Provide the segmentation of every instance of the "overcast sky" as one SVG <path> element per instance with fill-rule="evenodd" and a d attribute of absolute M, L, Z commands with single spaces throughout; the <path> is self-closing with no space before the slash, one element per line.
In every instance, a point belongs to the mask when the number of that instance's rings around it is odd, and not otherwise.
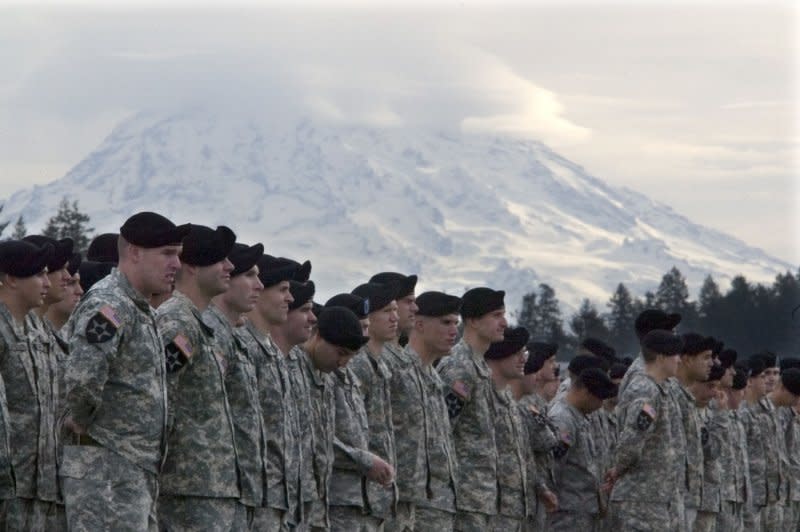
<path fill-rule="evenodd" d="M 178 1 L 163 7 L 110 7 L 83 3 L 13 4 L 0 0 L 0 198 L 17 189 L 59 178 L 99 144 L 117 122 L 139 110 L 199 103 L 250 105 L 284 114 L 391 127 L 413 126 L 503 132 L 540 140 L 610 184 L 628 186 L 666 203 L 692 220 L 730 233 L 785 260 L 800 265 L 800 187 L 798 183 L 798 10 L 791 2 L 715 3 L 629 2 L 494 3 L 477 1 L 397 2 L 305 2 L 298 8 L 287 3 L 200 9 Z"/>

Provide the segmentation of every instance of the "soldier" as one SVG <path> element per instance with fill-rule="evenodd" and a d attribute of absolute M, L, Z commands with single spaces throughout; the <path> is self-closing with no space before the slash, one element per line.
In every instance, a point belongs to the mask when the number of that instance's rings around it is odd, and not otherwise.
<path fill-rule="evenodd" d="M 443 359 L 437 369 L 449 390 L 446 396 L 459 470 L 457 512 L 455 530 L 466 531 L 484 531 L 490 528 L 490 517 L 497 514 L 497 451 L 492 417 L 494 396 L 490 370 L 484 359 L 484 355 L 492 342 L 501 341 L 507 324 L 505 316 L 504 292 L 482 287 L 468 290 L 462 298 L 461 316 L 464 321 L 464 335 L 449 357 Z"/>
<path fill-rule="evenodd" d="M 397 335 L 393 340 L 385 344 L 386 348 L 396 353 L 401 352 L 403 346 L 407 341 L 414 324 L 415 318 L 418 308 L 416 302 L 415 289 L 418 279 L 417 275 L 406 275 L 395 272 L 384 272 L 374 275 L 369 279 L 369 283 L 390 284 L 398 285 L 398 292 L 396 301 L 398 308 L 398 316 Z"/>
<path fill-rule="evenodd" d="M 612 528 L 619 530 L 679 530 L 683 516 L 673 507 L 677 502 L 675 495 L 678 490 L 679 450 L 675 446 L 675 435 L 679 429 L 680 417 L 666 387 L 666 380 L 676 375 L 683 344 L 682 339 L 668 331 L 652 330 L 642 338 L 642 356 L 645 364 L 644 371 L 633 376 L 620 398 L 617 409 L 621 431 L 612 461 L 613 466 L 606 475 L 606 489 L 611 488 L 611 500 Z"/>
<path fill-rule="evenodd" d="M 607 371 L 609 367 L 608 362 L 604 359 L 593 354 L 579 354 L 571 359 L 567 367 L 567 377 L 560 383 L 555 396 L 550 402 L 551 405 L 565 396 L 571 384 L 572 379 L 576 378 L 581 373 L 585 370 L 591 368 L 597 368 L 603 371 Z"/>
<path fill-rule="evenodd" d="M 398 483 L 401 501 L 413 506 L 413 513 L 410 520 L 398 520 L 394 530 L 416 530 L 420 532 L 447 532 L 453 530 L 456 508 L 456 458 L 451 435 L 449 416 L 444 398 L 446 389 L 434 366 L 437 360 L 449 355 L 457 337 L 458 314 L 461 304 L 460 298 L 439 292 L 425 292 L 416 299 L 416 316 L 402 360 L 398 357 L 392 394 L 392 413 L 398 449 Z M 399 388 L 402 382 L 407 388 Z"/>
<path fill-rule="evenodd" d="M 345 368 L 352 358 L 369 338 L 362 336 L 361 326 L 356 315 L 344 307 L 330 307 L 320 311 L 314 334 L 303 346 L 300 356 L 301 367 L 308 383 L 309 409 L 310 416 L 307 421 L 311 428 L 311 454 L 303 457 L 312 464 L 314 483 L 312 487 L 310 504 L 306 504 L 301 529 L 315 531 L 327 530 L 331 528 L 329 513 L 330 483 L 334 459 L 334 441 L 336 402 L 334 396 L 334 385 L 330 374 L 336 370 Z"/>
<path fill-rule="evenodd" d="M 717 517 L 716 529 L 719 531 L 744 532 L 744 515 L 745 505 L 750 503 L 752 488 L 750 484 L 749 463 L 747 444 L 747 437 L 739 408 L 744 398 L 745 388 L 747 384 L 747 371 L 736 367 L 730 387 L 726 387 L 724 377 L 721 382 L 725 397 L 720 399 L 719 406 L 727 415 L 723 420 L 722 430 L 723 440 L 720 456 L 721 509 Z"/>
<path fill-rule="evenodd" d="M 612 468 L 612 454 L 617 442 L 618 428 L 616 409 L 619 395 L 615 394 L 604 401 L 603 407 L 590 416 L 590 421 L 593 425 L 592 433 L 598 455 L 597 464 L 597 469 L 600 475 Z M 609 493 L 601 490 L 599 499 L 601 511 L 598 526 L 600 532 L 611 531 L 611 519 L 608 511 L 609 503 Z M 618 391 L 619 385 L 627 370 L 628 366 L 622 362 L 616 362 L 609 369 L 608 376 Z M 599 426 L 599 430 L 595 429 L 595 424 Z"/>
<path fill-rule="evenodd" d="M 573 531 L 578 530 L 590 532 L 597 530 L 602 509 L 599 503 L 600 495 L 601 473 L 598 469 L 597 453 L 588 416 L 603 407 L 603 401 L 616 395 L 616 387 L 605 372 L 598 368 L 590 368 L 581 372 L 572 382 L 566 395 L 550 408 L 550 416 L 559 431 L 559 442 L 554 451 L 555 462 L 554 466 L 555 488 L 559 503 L 559 509 L 548 516 L 548 531 Z"/>
<path fill-rule="evenodd" d="M 87 250 L 87 261 L 104 262 L 116 264 L 119 262 L 118 241 L 119 233 L 103 233 L 93 238 Z"/>
<path fill-rule="evenodd" d="M 50 364 L 41 352 L 30 348 L 25 316 L 45 302 L 50 285 L 46 266 L 53 261 L 54 247 L 48 243 L 40 247 L 25 241 L 7 241 L 0 243 L 0 373 L 5 386 L 0 388 L 0 521 L 5 529 L 45 531 L 58 526 L 55 506 L 56 494 L 53 404 L 40 404 L 47 381 L 40 381 L 39 370 L 46 374 Z"/>
<path fill-rule="evenodd" d="M 213 298 L 211 303 L 203 313 L 203 320 L 214 332 L 216 343 L 222 350 L 226 369 L 224 382 L 234 430 L 234 440 L 236 445 L 240 496 L 240 501 L 246 508 L 248 524 L 252 525 L 257 507 L 261 507 L 263 501 L 264 471 L 263 459 L 265 436 L 255 366 L 249 357 L 245 342 L 240 336 L 243 316 L 254 308 L 263 287 L 258 277 L 257 261 L 263 255 L 263 245 L 257 244 L 252 246 L 236 243 L 227 258 L 233 265 L 229 288 Z"/>
<path fill-rule="evenodd" d="M 557 344 L 542 342 L 530 342 L 527 347 L 529 355 L 525 365 L 522 378 L 510 384 L 529 438 L 526 461 L 527 467 L 526 473 L 529 515 L 527 521 L 527 530 L 545 530 L 547 513 L 555 511 L 558 506 L 557 496 L 553 492 L 555 481 L 553 474 L 553 450 L 558 442 L 556 427 L 547 415 L 548 401 L 544 398 L 542 390 L 545 384 L 559 380 L 555 377 Z"/>
<path fill-rule="evenodd" d="M 195 225 L 184 239 L 180 257 L 182 268 L 177 277 L 174 295 L 157 310 L 158 323 L 165 346 L 170 419 L 167 454 L 159 479 L 159 525 L 162 530 L 172 531 L 216 529 L 223 530 L 237 530 L 246 527 L 246 509 L 240 502 L 239 469 L 232 417 L 225 386 L 229 365 L 212 329 L 203 321 L 203 314 L 214 297 L 229 289 L 233 266 L 227 258 L 235 242 L 235 233 L 223 225 L 216 229 Z"/>
<path fill-rule="evenodd" d="M 521 532 L 525 524 L 528 513 L 527 503 L 526 454 L 523 444 L 527 446 L 528 436 L 524 428 L 517 405 L 509 388 L 509 382 L 522 379 L 527 353 L 526 345 L 530 335 L 524 327 L 506 328 L 503 341 L 492 343 L 484 356 L 490 369 L 494 395 L 492 403 L 497 453 L 497 471 L 498 513 L 490 518 L 490 530 L 497 532 Z"/>
<path fill-rule="evenodd" d="M 616 359 L 616 353 L 615 349 L 597 338 L 589 337 L 583 340 L 576 351 L 576 355 L 581 355 L 597 357 L 603 361 L 602 365 L 597 367 L 602 367 L 606 371 Z M 560 383 L 556 396 L 554 400 L 560 399 L 564 395 L 565 395 L 571 384 L 572 373 L 570 372 L 565 380 Z"/>
<path fill-rule="evenodd" d="M 368 337 L 369 321 L 369 313 L 370 305 L 369 301 L 355 294 L 343 293 L 334 296 L 325 303 L 324 307 L 341 306 L 349 309 L 358 317 L 362 328 L 362 334 Z"/>
<path fill-rule="evenodd" d="M 740 407 L 740 412 L 746 435 L 748 455 L 748 466 L 752 489 L 752 502 L 745 507 L 744 520 L 745 530 L 762 530 L 761 514 L 767 504 L 768 496 L 765 455 L 766 449 L 764 431 L 758 418 L 760 403 L 766 394 L 766 388 L 764 372 L 765 367 L 764 362 L 759 355 L 754 355 L 748 359 L 747 363 L 749 371 L 748 382 L 745 393 L 745 399 Z"/>
<path fill-rule="evenodd" d="M 150 293 L 165 289 L 173 282 L 180 265 L 181 242 L 190 226 L 178 226 L 156 213 L 143 212 L 131 216 L 121 228 L 119 240 L 120 267 L 91 288 L 75 309 L 65 372 L 66 398 L 65 426 L 73 435 L 65 443 L 60 471 L 69 530 L 99 531 L 122 530 L 156 530 L 155 500 L 157 493 L 157 475 L 165 452 L 167 416 L 166 377 L 163 343 L 147 298 Z"/>
<path fill-rule="evenodd" d="M 256 512 L 254 528 L 258 530 L 272 531 L 285 530 L 298 523 L 301 449 L 299 439 L 300 430 L 297 406 L 292 391 L 291 379 L 286 359 L 272 340 L 271 329 L 288 320 L 288 309 L 293 300 L 290 290 L 290 281 L 300 273 L 298 263 L 287 259 L 278 258 L 265 254 L 258 260 L 259 278 L 264 287 L 253 310 L 247 316 L 244 333 L 250 358 L 255 364 L 266 437 L 264 506 Z"/>
<path fill-rule="evenodd" d="M 787 407 L 779 408 L 779 415 L 781 422 L 781 430 L 785 435 L 788 460 L 789 497 L 784 510 L 784 526 L 786 530 L 796 531 L 800 525 L 800 417 L 798 417 L 798 407 L 800 403 Z M 782 358 L 780 365 L 781 373 L 794 368 L 800 368 L 800 358 Z"/>
<path fill-rule="evenodd" d="M 640 342 L 647 333 L 652 330 L 672 330 L 681 322 L 681 315 L 676 313 L 668 314 L 659 309 L 644 309 L 637 317 L 635 321 L 635 333 Z M 644 361 L 642 356 L 638 356 L 631 364 L 621 382 L 619 388 L 619 396 L 621 397 L 629 381 L 635 374 L 643 372 L 644 366 Z"/>
<path fill-rule="evenodd" d="M 59 337 L 67 344 L 68 340 L 66 324 L 84 292 L 81 286 L 79 269 L 82 262 L 82 258 L 80 253 L 73 253 L 67 265 L 67 270 L 69 274 L 69 279 L 66 284 L 64 298 L 60 301 L 50 305 L 45 314 L 45 317 L 57 332 Z"/>

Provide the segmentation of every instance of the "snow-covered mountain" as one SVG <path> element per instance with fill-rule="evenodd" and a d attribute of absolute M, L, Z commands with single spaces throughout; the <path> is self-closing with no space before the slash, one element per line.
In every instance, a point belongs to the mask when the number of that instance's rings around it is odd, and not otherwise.
<path fill-rule="evenodd" d="M 127 216 L 142 209 L 160 212 L 179 222 L 230 225 L 245 242 L 262 241 L 270 254 L 312 260 L 320 299 L 350 289 L 381 269 L 420 274 L 420 289 L 440 289 L 459 294 L 467 287 L 487 285 L 508 290 L 507 305 L 518 308 L 522 295 L 544 281 L 554 287 L 563 303 L 574 307 L 584 296 L 602 304 L 620 281 L 639 294 L 656 287 L 663 273 L 675 264 L 695 290 L 708 272 L 723 282 L 739 273 L 754 281 L 767 281 L 791 266 L 728 235 L 693 223 L 668 207 L 631 190 L 611 187 L 540 143 L 507 137 L 393 128 L 340 127 L 310 121 L 274 121 L 194 109 L 170 114 L 142 113 L 120 124 L 95 151 L 57 181 L 17 192 L 6 201 L 0 220 L 11 220 L 6 236 L 21 213 L 30 231 L 41 230 L 63 196 L 78 200 L 97 232 L 116 231 Z"/>

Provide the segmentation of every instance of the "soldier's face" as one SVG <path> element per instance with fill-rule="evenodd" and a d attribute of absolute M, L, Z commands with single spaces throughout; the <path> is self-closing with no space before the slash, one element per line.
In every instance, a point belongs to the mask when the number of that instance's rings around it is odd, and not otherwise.
<path fill-rule="evenodd" d="M 289 312 L 285 323 L 280 326 L 286 331 L 286 336 L 292 345 L 297 345 L 306 342 L 310 337 L 314 326 L 318 321 L 312 310 L 314 304 L 310 301 L 299 307 Z"/>
<path fill-rule="evenodd" d="M 369 336 L 369 329 L 370 323 L 369 318 L 368 316 L 364 318 L 359 320 L 362 330 L 362 335 L 365 336 Z"/>
<path fill-rule="evenodd" d="M 766 386 L 766 382 L 765 375 L 762 371 L 762 373 L 754 377 L 750 377 L 748 380 L 748 387 L 751 391 L 752 394 L 759 398 L 767 393 Z"/>
<path fill-rule="evenodd" d="M 272 325 L 277 325 L 287 322 L 289 304 L 294 301 L 290 291 L 290 285 L 289 281 L 282 281 L 263 290 L 259 298 L 257 308 L 260 314 Z"/>
<path fill-rule="evenodd" d="M 486 341 L 490 342 L 498 342 L 503 340 L 504 336 L 503 334 L 508 325 L 505 316 L 505 309 L 501 308 L 480 317 L 471 320 L 480 337 Z"/>
<path fill-rule="evenodd" d="M 457 314 L 451 314 L 446 316 L 436 317 L 425 316 L 416 318 L 420 323 L 415 325 L 422 334 L 423 341 L 426 346 L 435 356 L 439 357 L 446 356 L 455 344 L 458 333 L 458 326 L 459 318 Z"/>
<path fill-rule="evenodd" d="M 658 355 L 662 360 L 664 370 L 667 377 L 673 377 L 677 375 L 680 362 L 680 356 L 672 356 Z"/>
<path fill-rule="evenodd" d="M 740 390 L 734 390 L 732 389 L 728 390 L 728 404 L 729 408 L 733 410 L 737 410 L 744 398 L 745 390 L 744 388 Z"/>
<path fill-rule="evenodd" d="M 249 312 L 254 309 L 260 294 L 263 289 L 263 285 L 259 279 L 257 266 L 253 266 L 250 270 L 234 277 L 230 281 L 228 290 L 221 296 L 229 308 L 242 314 Z"/>
<path fill-rule="evenodd" d="M 398 325 L 398 332 L 404 334 L 408 335 L 413 328 L 418 308 L 416 304 L 416 296 L 412 293 L 398 300 L 397 299 Z"/>
<path fill-rule="evenodd" d="M 369 314 L 369 334 L 370 338 L 380 342 L 387 342 L 392 340 L 397 336 L 398 326 L 398 304 L 394 301 L 392 301 L 383 308 Z"/>
<path fill-rule="evenodd" d="M 67 269 L 66 263 L 61 269 L 48 273 L 48 277 L 50 285 L 45 302 L 46 304 L 51 305 L 60 302 L 67 296 L 66 287 L 71 277 Z"/>
<path fill-rule="evenodd" d="M 44 304 L 50 285 L 49 277 L 46 269 L 32 276 L 24 278 L 16 278 L 17 296 L 21 305 L 25 308 L 30 309 L 36 308 Z"/>
<path fill-rule="evenodd" d="M 712 352 L 709 350 L 693 356 L 686 355 L 679 357 L 682 365 L 685 367 L 688 377 L 692 380 L 696 382 L 702 381 L 708 378 L 711 367 L 713 363 Z"/>
<path fill-rule="evenodd" d="M 175 276 L 181 266 L 179 255 L 182 249 L 182 245 L 172 245 L 156 248 L 140 248 L 136 246 L 130 246 L 129 252 L 136 256 L 137 269 L 141 276 L 143 286 L 139 287 L 147 294 L 164 293 L 170 293 L 175 282 Z"/>
<path fill-rule="evenodd" d="M 554 356 L 545 360 L 541 369 L 537 373 L 543 380 L 547 381 L 551 380 L 555 378 L 555 370 L 557 366 L 556 356 Z"/>
<path fill-rule="evenodd" d="M 74 309 L 84 292 L 80 284 L 80 274 L 76 272 L 76 274 L 70 277 L 65 289 L 65 297 L 60 301 L 52 305 L 53 308 L 62 315 L 69 315 Z"/>
<path fill-rule="evenodd" d="M 527 349 L 522 349 L 516 353 L 495 362 L 494 366 L 496 367 L 503 378 L 509 380 L 514 380 L 522 378 L 524 374 L 524 367 L 527 356 Z"/>
<path fill-rule="evenodd" d="M 313 339 L 309 352 L 315 367 L 320 371 L 328 374 L 338 368 L 342 368 L 346 366 L 355 354 L 355 352 L 329 343 L 317 335 Z"/>
<path fill-rule="evenodd" d="M 728 389 L 733 386 L 733 380 L 736 372 L 735 367 L 731 366 L 727 368 L 720 382 L 722 387 Z"/>
<path fill-rule="evenodd" d="M 197 267 L 197 283 L 204 293 L 212 297 L 225 292 L 229 289 L 231 281 L 231 273 L 235 267 L 227 258 L 209 266 Z"/>
<path fill-rule="evenodd" d="M 780 373 L 778 368 L 772 367 L 764 370 L 763 374 L 764 376 L 766 393 L 770 393 L 774 390 L 779 379 L 779 373 Z"/>

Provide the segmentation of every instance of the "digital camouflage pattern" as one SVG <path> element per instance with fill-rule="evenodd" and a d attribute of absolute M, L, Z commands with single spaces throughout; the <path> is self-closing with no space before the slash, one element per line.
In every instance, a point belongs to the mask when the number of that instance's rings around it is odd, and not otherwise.
<path fill-rule="evenodd" d="M 751 497 L 751 490 L 749 473 L 747 445 L 745 428 L 741 420 L 740 411 L 720 410 L 719 414 L 721 441 L 719 462 L 720 470 L 720 512 L 717 516 L 717 530 L 742 531 L 744 526 L 743 515 L 745 504 Z"/>
<path fill-rule="evenodd" d="M 315 498 L 314 494 L 316 481 L 314 477 L 313 462 L 308 457 L 312 456 L 313 437 L 311 424 L 307 422 L 311 417 L 309 395 L 309 384 L 302 366 L 301 358 L 303 351 L 300 346 L 293 346 L 285 356 L 285 360 L 290 382 L 290 389 L 297 414 L 298 424 L 297 440 L 299 444 L 298 452 L 301 457 L 298 461 L 299 487 L 295 497 L 299 502 L 297 509 L 302 510 L 304 506 Z M 303 519 L 301 511 L 296 516 L 298 522 Z"/>
<path fill-rule="evenodd" d="M 744 524 L 746 529 L 756 530 L 760 528 L 760 518 L 761 510 L 767 505 L 767 492 L 765 446 L 763 431 L 758 418 L 759 403 L 750 403 L 744 400 L 740 406 L 739 413 L 746 437 L 749 475 L 751 483 L 751 497 L 744 509 Z"/>
<path fill-rule="evenodd" d="M 508 518 L 503 522 L 510 523 L 517 523 L 522 526 L 527 515 L 527 494 L 525 453 L 522 446 L 528 439 L 517 406 L 509 389 L 494 390 L 494 398 L 492 402 L 497 454 L 498 515 Z"/>
<path fill-rule="evenodd" d="M 11 426 L 10 418 L 8 412 L 5 385 L 0 374 L 0 501 L 8 500 L 15 497 L 15 482 L 12 461 L 12 456 L 10 444 Z"/>
<path fill-rule="evenodd" d="M 554 491 L 555 481 L 553 467 L 553 451 L 558 443 L 558 431 L 551 419 L 547 415 L 548 407 L 547 400 L 535 393 L 521 397 L 517 404 L 529 438 L 527 450 L 527 468 L 526 477 L 528 484 L 528 504 L 530 513 L 529 526 L 537 530 L 543 530 L 546 525 L 547 516 L 544 508 L 538 500 L 538 496 L 546 491 Z"/>
<path fill-rule="evenodd" d="M 779 411 L 782 432 L 786 438 L 786 449 L 788 461 L 788 467 L 787 476 L 789 480 L 789 496 L 785 506 L 784 519 L 784 527 L 788 530 L 796 531 L 800 526 L 800 416 L 793 407 L 781 407 Z"/>
<path fill-rule="evenodd" d="M 667 388 L 671 394 L 673 399 L 677 404 L 685 438 L 685 451 L 682 456 L 683 464 L 683 485 L 681 489 L 684 495 L 684 503 L 686 508 L 699 509 L 701 503 L 703 480 L 703 424 L 700 419 L 698 408 L 694 398 L 690 391 L 675 378 L 667 380 Z"/>

